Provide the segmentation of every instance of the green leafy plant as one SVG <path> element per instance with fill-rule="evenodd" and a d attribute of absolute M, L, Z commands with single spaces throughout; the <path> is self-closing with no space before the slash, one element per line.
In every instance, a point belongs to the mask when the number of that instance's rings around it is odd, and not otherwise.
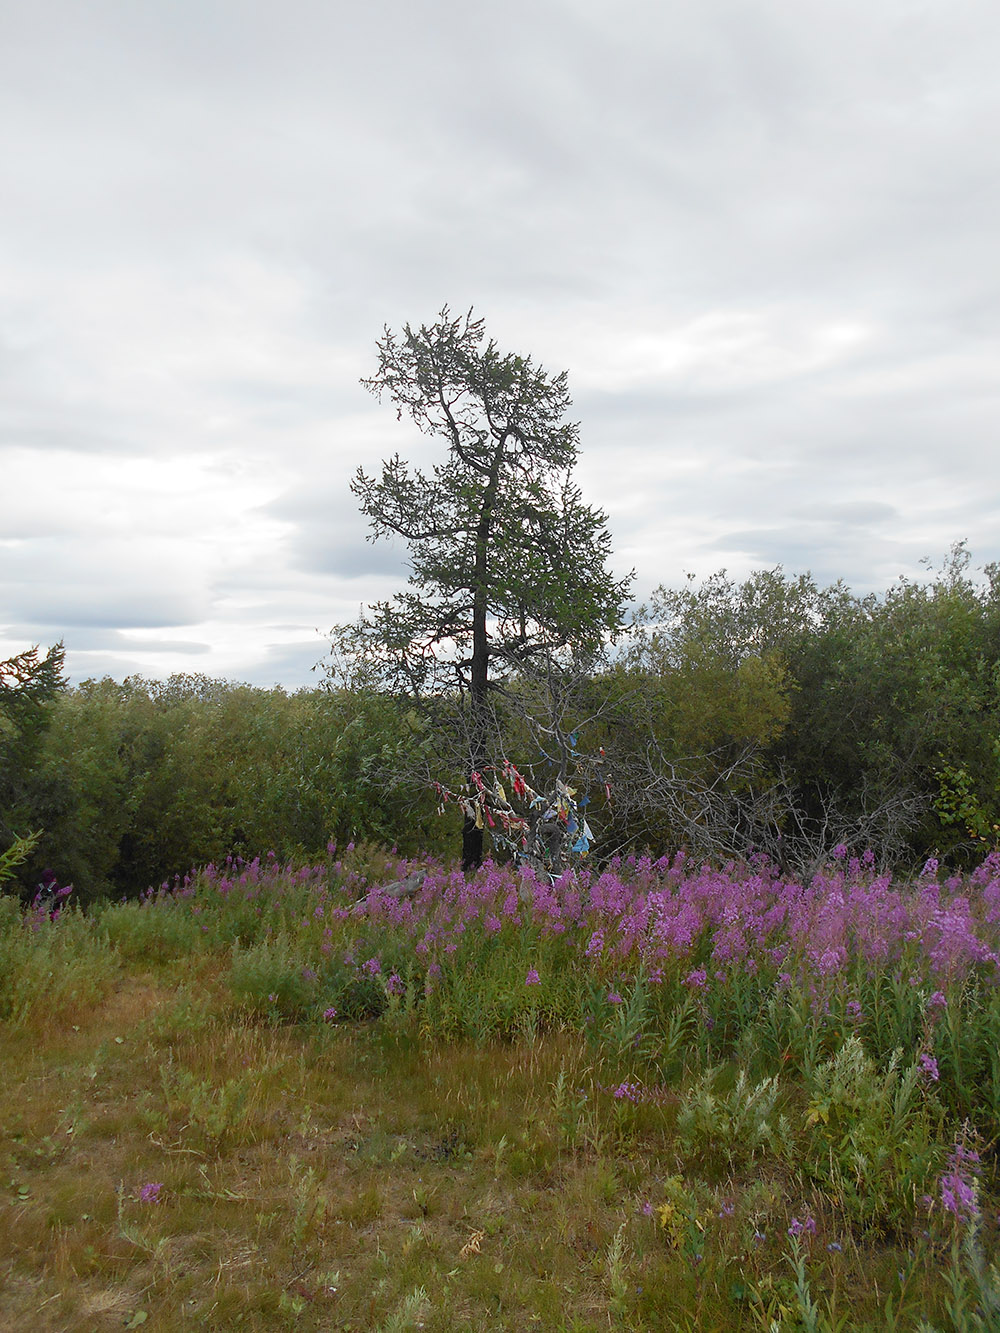
<path fill-rule="evenodd" d="M 234 946 L 227 980 L 235 1000 L 250 1013 L 276 1021 L 298 1021 L 315 1012 L 321 998 L 326 998 L 327 993 L 322 987 L 317 972 L 304 963 L 294 941 L 287 936 L 281 935 L 243 948 L 238 943 Z"/>
<path fill-rule="evenodd" d="M 217 1154 L 231 1141 L 239 1138 L 246 1128 L 252 1111 L 251 1093 L 253 1078 L 249 1075 L 226 1079 L 219 1084 L 209 1078 L 201 1078 L 194 1071 L 169 1063 L 161 1067 L 161 1083 L 169 1116 L 175 1124 L 180 1122 L 178 1132 L 181 1137 L 193 1139 L 197 1145 Z"/>
<path fill-rule="evenodd" d="M 905 1066 L 901 1050 L 895 1052 L 884 1069 L 880 1071 L 856 1036 L 851 1036 L 831 1058 L 818 1066 L 806 1080 L 807 1106 L 805 1125 L 810 1144 L 802 1159 L 805 1171 L 858 1223 L 879 1231 L 899 1219 L 923 1190 L 939 1154 L 933 1133 L 941 1123 L 941 1112 L 917 1062 Z"/>
<path fill-rule="evenodd" d="M 717 1067 L 704 1071 L 682 1096 L 677 1115 L 677 1132 L 688 1151 L 721 1155 L 729 1166 L 746 1162 L 768 1149 L 777 1156 L 790 1156 L 792 1151 L 791 1128 L 787 1117 L 779 1111 L 781 1096 L 778 1077 L 774 1076 L 753 1084 L 742 1068 L 737 1071 L 733 1082 L 728 1087 L 724 1069 Z"/>

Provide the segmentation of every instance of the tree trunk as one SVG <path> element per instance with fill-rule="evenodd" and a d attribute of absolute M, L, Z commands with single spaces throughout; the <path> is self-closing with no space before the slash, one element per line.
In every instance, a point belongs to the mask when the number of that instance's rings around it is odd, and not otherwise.
<path fill-rule="evenodd" d="M 468 781 L 474 792 L 472 772 L 481 774 L 487 760 L 488 738 L 488 681 L 489 647 L 487 631 L 488 591 L 488 552 L 492 512 L 495 503 L 503 445 L 501 440 L 494 460 L 491 474 L 485 490 L 477 528 L 473 617 L 473 643 L 470 670 L 470 767 Z M 463 829 L 463 870 L 467 872 L 477 870 L 483 861 L 484 829 L 476 826 L 476 821 L 467 817 Z"/>
<path fill-rule="evenodd" d="M 482 865 L 484 844 L 484 829 L 477 828 L 475 820 L 467 816 L 463 825 L 462 838 L 462 872 L 474 872 Z"/>
<path fill-rule="evenodd" d="M 476 793 L 472 773 L 481 774 L 487 759 L 487 738 L 488 644 L 486 628 L 486 592 L 485 582 L 477 588 L 475 597 L 470 692 L 470 769 L 467 779 L 471 792 Z M 463 829 L 462 869 L 467 872 L 477 870 L 483 861 L 484 829 L 477 826 L 475 818 L 466 817 Z"/>

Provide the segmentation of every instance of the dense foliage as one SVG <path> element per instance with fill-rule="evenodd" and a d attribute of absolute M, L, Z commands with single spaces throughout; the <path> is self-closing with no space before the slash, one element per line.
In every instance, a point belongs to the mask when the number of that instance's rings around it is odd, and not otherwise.
<path fill-rule="evenodd" d="M 851 859 L 841 846 L 830 863 L 808 880 L 790 879 L 764 860 L 714 871 L 683 856 L 618 860 L 601 873 L 568 871 L 554 884 L 528 870 L 487 863 L 474 877 L 435 863 L 355 855 L 353 844 L 343 858 L 331 852 L 317 865 L 283 865 L 274 857 L 212 865 L 151 891 L 134 907 L 105 909 L 98 921 L 129 956 L 233 948 L 231 981 L 241 1002 L 266 1018 L 292 1020 L 382 1013 L 393 998 L 440 1035 L 481 1040 L 515 1035 L 526 1022 L 587 1033 L 617 1055 L 619 1079 L 633 1080 L 634 1101 L 696 1058 L 706 1068 L 731 1059 L 760 1079 L 787 1067 L 809 1074 L 853 1041 L 884 1069 L 902 1051 L 957 1125 L 968 1120 L 991 1143 L 1000 1130 L 1000 853 L 993 853 L 968 876 L 941 877 L 933 859 L 912 884 L 875 871 L 873 855 Z M 419 863 L 426 876 L 401 895 L 401 877 Z"/>
<path fill-rule="evenodd" d="M 63 677 L 64 649 L 59 643 L 42 656 L 37 646 L 0 662 L 0 856 L 7 854 L 6 866 L 13 865 L 15 857 L 27 852 L 27 844 L 36 815 L 30 796 L 30 779 L 37 764 L 44 736 L 51 714 L 49 706 L 66 683 Z"/>
<path fill-rule="evenodd" d="M 132 677 L 121 683 L 105 678 L 63 691 L 49 707 L 48 723 L 24 789 L 30 823 L 43 834 L 19 877 L 29 894 L 47 869 L 61 884 L 73 883 L 79 899 L 137 893 L 192 864 L 235 853 L 250 857 L 273 847 L 281 856 L 320 853 L 330 837 L 362 836 L 397 843 L 405 850 L 434 846 L 441 832 L 429 793 L 390 789 L 385 778 L 413 736 L 404 715 L 384 698 L 318 689 L 293 694 L 189 676 L 154 682 Z"/>
<path fill-rule="evenodd" d="M 817 866 L 838 842 L 873 850 L 883 863 L 917 865 L 933 853 L 972 864 L 1000 834 L 1000 567 L 991 565 L 973 578 L 968 554 L 960 544 L 923 582 L 902 579 L 882 596 L 857 597 L 840 583 L 821 590 L 811 579 L 766 570 L 737 585 L 722 574 L 677 591 L 660 589 L 642 615 L 630 650 L 604 678 L 618 704 L 607 742 L 623 793 L 612 823 L 619 840 L 645 841 L 655 848 L 683 845 L 713 856 L 740 855 L 755 846 L 789 867 Z"/>
<path fill-rule="evenodd" d="M 519 671 L 492 707 L 499 752 L 540 792 L 567 766 L 595 835 L 594 854 L 687 851 L 714 861 L 760 850 L 789 872 L 816 869 L 838 844 L 873 852 L 879 865 L 918 868 L 929 855 L 971 867 L 1000 833 L 1000 571 L 993 565 L 974 578 L 965 548 L 957 547 L 942 570 L 865 598 L 774 569 L 736 583 L 722 575 L 672 591 L 660 589 L 616 651 L 553 677 Z M 438 818 L 433 780 L 460 787 L 465 768 L 408 698 L 361 682 L 287 693 L 195 677 L 88 681 L 67 689 L 60 678 L 61 650 L 17 658 L 0 701 L 0 854 L 14 873 L 14 839 L 42 833 L 19 872 L 22 892 L 31 892 L 45 872 L 86 898 L 137 893 L 192 864 L 275 849 L 279 856 L 320 854 L 329 839 L 372 838 L 407 851 L 443 850 L 459 827 L 454 803 Z"/>

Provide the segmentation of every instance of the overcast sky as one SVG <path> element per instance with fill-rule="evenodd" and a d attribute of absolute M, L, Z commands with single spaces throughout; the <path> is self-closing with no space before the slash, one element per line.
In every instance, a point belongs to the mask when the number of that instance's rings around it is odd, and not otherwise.
<path fill-rule="evenodd" d="M 348 480 L 392 452 L 430 460 L 434 453 L 362 389 L 383 325 L 430 322 L 440 307 L 475 308 L 501 346 L 568 373 L 583 445 L 577 480 L 609 516 L 619 574 L 635 567 L 637 596 L 693 573 L 773 567 L 879 590 L 967 538 L 976 565 L 1000 558 L 1000 267 L 1000 6 L 988 0 L 364 0 L 0 0 L 0 655 L 65 639 L 72 678 L 191 671 L 289 688 L 314 681 L 326 629 L 405 583 L 405 549 L 369 544 Z"/>

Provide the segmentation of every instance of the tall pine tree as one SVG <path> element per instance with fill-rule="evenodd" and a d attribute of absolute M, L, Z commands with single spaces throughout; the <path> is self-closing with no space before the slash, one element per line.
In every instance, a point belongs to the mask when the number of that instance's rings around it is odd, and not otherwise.
<path fill-rule="evenodd" d="M 380 478 L 359 469 L 352 486 L 372 527 L 372 537 L 399 536 L 409 545 L 410 587 L 389 601 L 374 604 L 356 628 L 353 646 L 375 665 L 384 683 L 420 701 L 449 692 L 461 701 L 463 754 L 446 756 L 469 774 L 482 770 L 489 760 L 491 720 L 490 691 L 541 655 L 587 649 L 618 628 L 632 579 L 615 580 L 607 567 L 611 547 L 604 512 L 586 505 L 571 478 L 579 447 L 579 427 L 565 419 L 570 405 L 566 372 L 550 376 L 529 357 L 501 352 L 472 313 L 455 319 L 446 306 L 433 324 L 415 330 L 406 324 L 400 337 L 387 328 L 378 345 L 378 373 L 363 382 L 380 400 L 386 397 L 424 433 L 444 442 L 444 457 L 426 473 L 395 456 L 384 462 Z M 463 832 L 463 866 L 474 869 L 483 859 L 483 831 L 468 817 Z"/>

